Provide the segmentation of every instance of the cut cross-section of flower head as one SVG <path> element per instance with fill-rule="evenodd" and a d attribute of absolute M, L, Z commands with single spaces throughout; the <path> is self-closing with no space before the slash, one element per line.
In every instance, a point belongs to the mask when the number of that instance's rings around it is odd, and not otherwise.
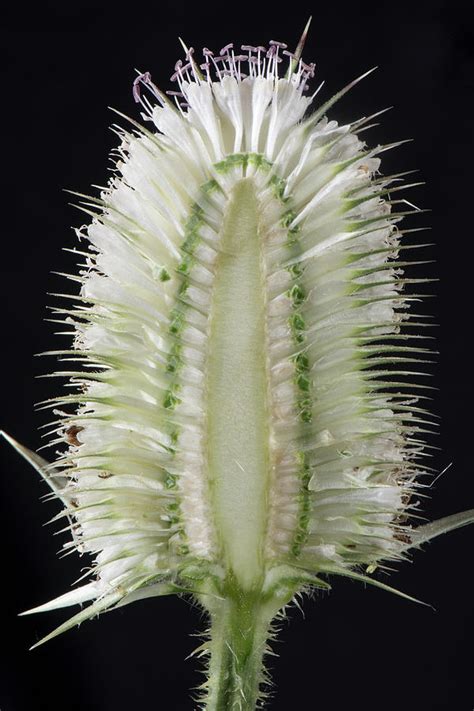
<path fill-rule="evenodd" d="M 423 436 L 431 427 L 422 375 L 431 356 L 424 320 L 414 312 L 425 281 L 405 273 L 417 245 L 417 227 L 401 231 L 399 222 L 412 208 L 398 197 L 405 173 L 384 177 L 379 171 L 381 154 L 399 143 L 368 149 L 361 136 L 371 117 L 340 125 L 325 114 L 355 81 L 321 106 L 312 90 L 314 65 L 302 61 L 303 40 L 293 54 L 279 41 L 264 47 L 226 45 L 220 52 L 186 50 L 171 76 L 177 90 L 161 93 L 147 72 L 137 77 L 132 92 L 142 108 L 143 125 L 131 120 L 131 129 L 116 128 L 120 139 L 114 176 L 99 198 L 80 196 L 80 205 L 90 219 L 79 231 L 80 291 L 56 315 L 75 330 L 73 346 L 59 354 L 75 392 L 44 403 L 55 412 L 53 444 L 68 443 L 53 465 L 14 443 L 43 475 L 65 506 L 57 517 L 72 536 L 64 548 L 92 554 L 89 581 L 34 611 L 93 601 L 55 633 L 108 608 L 153 595 L 192 591 L 214 615 L 216 602 L 239 591 L 272 607 L 270 618 L 304 586 L 328 586 L 320 574 L 348 575 L 388 587 L 369 575 L 379 566 L 405 558 L 410 547 L 474 519 L 473 511 L 416 527 L 417 489 L 427 472 Z"/>

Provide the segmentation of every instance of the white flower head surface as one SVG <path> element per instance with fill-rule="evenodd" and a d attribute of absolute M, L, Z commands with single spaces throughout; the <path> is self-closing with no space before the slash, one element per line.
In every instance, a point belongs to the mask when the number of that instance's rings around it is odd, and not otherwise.
<path fill-rule="evenodd" d="M 52 465 L 7 437 L 44 477 L 64 506 L 56 518 L 71 535 L 63 549 L 90 554 L 90 570 L 82 585 L 29 613 L 91 602 L 43 641 L 102 611 L 149 596 L 191 592 L 208 611 L 211 619 L 209 676 L 202 700 L 208 709 L 253 709 L 261 696 L 261 662 L 271 620 L 302 589 L 328 586 L 324 574 L 345 575 L 391 589 L 371 575 L 376 569 L 408 557 L 408 551 L 436 535 L 474 521 L 472 510 L 418 527 L 418 490 L 427 479 L 424 436 L 433 421 L 425 407 L 423 373 L 430 356 L 423 317 L 413 313 L 423 280 L 409 276 L 415 229 L 400 230 L 400 220 L 413 209 L 397 196 L 405 174 L 382 176 L 379 155 L 400 143 L 368 148 L 361 137 L 373 117 L 341 125 L 325 114 L 361 77 L 320 106 L 312 85 L 314 66 L 302 60 L 306 30 L 295 52 L 275 40 L 266 47 L 228 44 L 219 51 L 186 49 L 171 78 L 175 90 L 162 93 L 146 72 L 135 79 L 132 92 L 142 111 L 143 125 L 130 119 L 131 129 L 115 128 L 120 138 L 114 175 L 98 198 L 79 196 L 89 224 L 77 230 L 80 240 L 79 292 L 56 314 L 75 334 L 70 349 L 55 352 L 66 365 L 57 375 L 65 376 L 74 390 L 43 404 L 53 411 L 52 445 L 65 445 Z M 244 640 L 235 630 L 252 629 Z"/>

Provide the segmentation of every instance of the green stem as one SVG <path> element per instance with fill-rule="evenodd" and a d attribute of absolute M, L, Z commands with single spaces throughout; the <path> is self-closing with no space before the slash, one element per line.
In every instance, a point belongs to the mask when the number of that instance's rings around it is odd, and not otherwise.
<path fill-rule="evenodd" d="M 302 574 L 287 566 L 280 566 L 268 570 L 261 585 L 250 589 L 241 587 L 235 574 L 230 571 L 223 582 L 207 580 L 201 587 L 200 601 L 207 609 L 211 618 L 210 639 L 204 646 L 210 653 L 208 676 L 205 686 L 207 693 L 204 700 L 206 711 L 255 711 L 265 696 L 262 686 L 268 679 L 264 666 L 264 656 L 268 648 L 268 640 L 274 638 L 275 630 L 271 622 L 308 582 L 314 583 L 315 577 Z"/>
<path fill-rule="evenodd" d="M 265 678 L 263 666 L 263 659 L 269 634 L 271 621 L 278 610 L 279 604 L 264 599 L 260 591 L 253 591 L 238 589 L 232 580 L 226 587 L 225 599 L 217 600 L 211 611 L 211 638 L 209 646 L 211 655 L 209 667 L 206 711 L 254 711 L 262 695 L 261 685 Z"/>

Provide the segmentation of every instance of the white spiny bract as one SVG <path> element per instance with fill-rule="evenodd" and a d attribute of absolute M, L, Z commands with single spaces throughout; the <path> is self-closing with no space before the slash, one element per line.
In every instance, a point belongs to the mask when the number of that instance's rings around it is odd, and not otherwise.
<path fill-rule="evenodd" d="M 301 585 L 325 585 L 316 575 L 331 572 L 374 581 L 365 575 L 386 562 L 404 558 L 409 547 L 472 519 L 467 513 L 418 530 L 410 525 L 418 477 L 427 471 L 421 465 L 427 416 L 409 379 L 430 357 L 406 329 L 425 325 L 408 307 L 418 294 L 404 295 L 405 278 L 399 254 L 415 245 L 400 245 L 402 212 L 392 212 L 392 195 L 401 176 L 381 177 L 379 154 L 394 144 L 369 150 L 358 135 L 370 119 L 340 126 L 325 113 L 354 83 L 311 113 L 314 98 L 304 94 L 315 70 L 276 41 L 268 48 L 243 46 L 239 55 L 230 44 L 217 55 L 206 49 L 199 67 L 191 49 L 175 68 L 177 90 L 169 100 L 144 73 L 134 83 L 134 96 L 142 105 L 148 129 L 132 121 L 132 130 L 117 129 L 121 139 L 114 177 L 99 197 L 81 201 L 92 221 L 77 231 L 81 242 L 80 292 L 70 309 L 56 309 L 76 333 L 72 350 L 56 351 L 68 364 L 64 373 L 78 392 L 45 403 L 57 414 L 54 443 L 67 441 L 69 447 L 52 466 L 23 449 L 66 505 L 59 517 L 73 534 L 65 548 L 93 555 L 89 582 L 34 611 L 94 601 L 53 635 L 105 609 L 143 597 L 204 589 L 202 581 L 212 579 L 215 593 L 230 571 L 251 588 L 258 576 L 239 569 L 240 556 L 256 548 L 264 589 L 281 574 Z M 219 350 L 233 328 L 252 331 L 252 325 L 238 314 L 263 313 L 261 348 L 250 354 L 266 377 L 261 404 L 264 463 L 260 471 L 249 471 L 246 440 L 238 440 L 248 412 L 232 410 L 236 395 L 216 394 L 228 374 L 230 388 L 235 387 L 235 362 Z M 232 281 L 233 258 L 239 265 L 239 242 L 229 234 L 253 203 L 257 215 L 257 239 L 248 243 L 248 266 Z M 224 307 L 226 282 L 240 290 L 241 301 Z M 226 417 L 227 404 L 232 420 L 221 435 L 218 422 Z M 260 406 L 256 400 L 249 409 L 250 428 L 255 430 L 252 415 Z M 260 495 L 261 517 L 257 522 L 252 507 Z M 252 274 L 262 282 L 261 290 L 251 288 Z M 233 486 L 239 488 L 233 521 Z M 144 86 L 152 92 L 153 104 L 142 94 Z M 232 448 L 234 424 L 237 456 Z M 226 405 L 214 413 L 217 401 Z"/>

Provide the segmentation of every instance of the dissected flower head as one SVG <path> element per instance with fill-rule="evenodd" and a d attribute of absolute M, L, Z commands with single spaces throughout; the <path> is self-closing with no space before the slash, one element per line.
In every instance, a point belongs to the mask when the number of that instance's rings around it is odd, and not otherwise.
<path fill-rule="evenodd" d="M 92 554 L 89 581 L 35 611 L 93 600 L 92 604 L 59 628 L 59 632 L 102 610 L 140 598 L 172 592 L 194 591 L 207 601 L 237 588 L 270 596 L 287 585 L 290 596 L 304 585 L 326 586 L 318 574 L 335 573 L 368 580 L 377 567 L 406 557 L 408 549 L 440 533 L 473 520 L 472 511 L 415 529 L 420 478 L 427 473 L 423 435 L 431 427 L 420 380 L 430 354 L 425 341 L 425 321 L 410 308 L 419 298 L 418 280 L 404 274 L 414 244 L 397 225 L 410 208 L 396 197 L 404 174 L 381 176 L 379 155 L 399 143 L 368 149 L 360 136 L 372 118 L 341 125 L 325 116 L 328 110 L 356 81 L 320 106 L 309 88 L 315 67 L 302 61 L 303 38 L 294 54 L 274 40 L 267 47 L 229 44 L 217 53 L 204 49 L 200 60 L 192 48 L 174 65 L 174 90 L 162 94 L 147 72 L 138 76 L 132 89 L 146 125 L 131 121 L 132 130 L 116 129 L 120 137 L 115 173 L 98 199 L 82 196 L 81 208 L 89 215 L 89 224 L 79 229 L 81 267 L 72 307 L 55 310 L 74 331 L 74 346 L 58 353 L 67 364 L 64 374 L 77 391 L 45 403 L 56 413 L 53 444 L 68 444 L 52 466 L 16 444 L 41 472 L 65 505 L 58 517 L 73 536 L 64 548 Z M 275 609 L 289 600 L 283 594 Z"/>

